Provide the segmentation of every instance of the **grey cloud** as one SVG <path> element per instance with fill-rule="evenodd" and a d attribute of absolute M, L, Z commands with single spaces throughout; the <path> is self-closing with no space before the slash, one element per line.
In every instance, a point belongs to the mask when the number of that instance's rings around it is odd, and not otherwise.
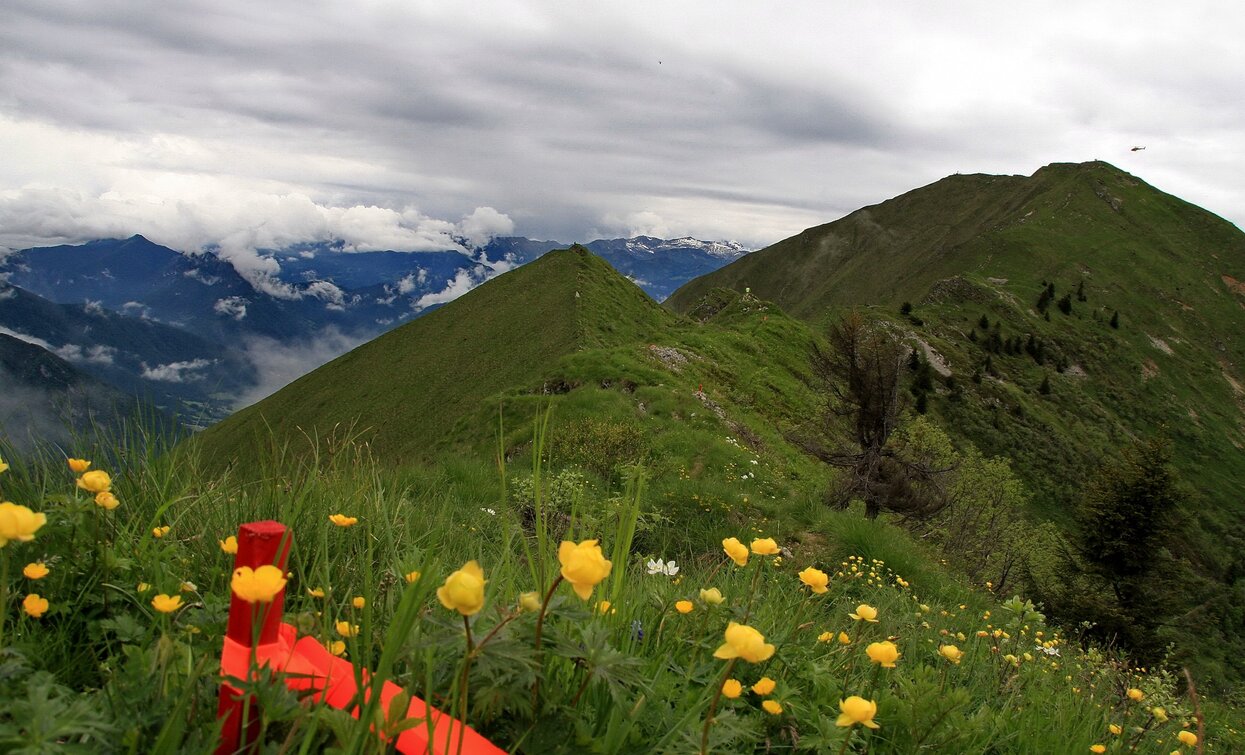
<path fill-rule="evenodd" d="M 486 205 L 509 217 L 522 235 L 585 240 L 593 229 L 618 228 L 627 217 L 655 216 L 674 234 L 700 230 L 761 245 L 955 171 L 1027 173 L 1050 161 L 1103 158 L 1171 181 L 1193 201 L 1215 201 L 1217 211 L 1245 206 L 1238 180 L 1245 109 L 1236 93 L 1245 14 L 1206 3 L 1135 3 L 1122 15 L 1087 4 L 1056 15 L 1037 2 L 1002 10 L 972 2 L 905 7 L 792 4 L 777 10 L 746 3 L 551 5 L 461 6 L 211 2 L 158 3 L 9 0 L 0 38 L 0 137 L 9 120 L 60 128 L 63 142 L 106 133 L 117 140 L 105 154 L 86 144 L 50 178 L 45 160 L 0 169 L 0 206 L 6 190 L 35 194 L 35 185 L 93 200 L 111 191 L 130 200 L 149 194 L 192 206 L 224 196 L 302 197 L 325 208 L 419 209 L 428 218 L 461 218 Z M 62 241 L 76 234 L 114 235 L 146 217 L 159 228 L 162 212 L 137 203 L 133 218 L 74 214 L 81 202 L 24 204 L 38 217 L 21 221 L 24 233 Z M 318 234 L 329 222 L 274 201 L 262 211 L 285 217 L 277 237 Z M 245 220 L 223 212 L 194 215 L 202 236 L 225 237 Z M 245 252 L 265 235 L 253 230 L 232 237 L 240 269 L 265 270 Z M 1134 138 L 1160 141 L 1142 160 L 1120 153 Z M 425 242 L 444 230 L 424 223 Z"/>

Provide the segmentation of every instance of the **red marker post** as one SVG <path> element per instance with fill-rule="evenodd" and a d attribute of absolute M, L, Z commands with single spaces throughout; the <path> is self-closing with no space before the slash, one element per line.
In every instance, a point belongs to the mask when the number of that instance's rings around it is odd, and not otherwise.
<path fill-rule="evenodd" d="M 392 700 L 404 691 L 397 685 L 386 680 L 378 690 L 368 689 L 370 673 L 362 670 L 365 687 L 361 695 L 351 662 L 333 656 L 315 637 L 298 637 L 294 626 L 282 623 L 284 588 L 268 603 L 249 604 L 233 594 L 221 661 L 222 680 L 217 718 L 222 721 L 221 738 L 214 755 L 232 755 L 257 751 L 260 723 L 256 703 L 226 680 L 253 678 L 255 668 L 266 666 L 284 675 L 284 683 L 291 689 L 307 692 L 314 700 L 359 715 L 359 703 L 377 692 L 386 715 Z M 393 744 L 403 755 L 504 755 L 504 751 L 461 722 L 426 705 L 421 699 L 411 696 L 408 700 L 404 718 L 420 723 L 401 732 Z M 272 520 L 244 524 L 239 531 L 235 568 L 274 565 L 285 572 L 291 539 L 286 526 Z"/>
<path fill-rule="evenodd" d="M 275 650 L 281 638 L 280 628 L 283 615 L 284 593 L 282 589 L 270 604 L 249 604 L 231 592 L 231 601 L 222 659 L 222 671 L 238 666 L 237 655 L 243 656 L 242 668 L 249 669 L 252 655 L 256 656 L 257 664 L 264 665 L 258 650 Z M 223 727 L 216 755 L 231 755 L 240 751 L 251 751 L 258 742 L 259 721 L 254 700 L 244 699 L 242 692 L 227 682 L 221 681 L 217 720 L 223 720 Z M 238 547 L 234 568 L 274 565 L 285 572 L 291 541 L 287 528 L 279 522 L 266 520 L 242 525 L 237 534 Z M 258 618 L 263 622 L 257 629 L 254 624 Z"/>

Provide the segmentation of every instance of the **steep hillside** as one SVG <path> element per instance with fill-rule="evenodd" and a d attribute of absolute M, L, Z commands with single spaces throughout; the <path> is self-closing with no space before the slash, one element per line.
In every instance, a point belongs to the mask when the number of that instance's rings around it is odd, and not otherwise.
<path fill-rule="evenodd" d="M 1105 163 L 1047 165 L 1030 177 L 954 176 L 797 235 L 686 285 L 668 301 L 678 311 L 693 311 L 715 287 L 751 291 L 820 328 L 850 307 L 861 307 L 891 324 L 933 369 L 933 380 L 910 397 L 955 436 L 1010 459 L 1033 493 L 1033 515 L 1071 529 L 1082 491 L 1104 463 L 1136 439 L 1167 436 L 1185 488 L 1181 520 L 1191 525 L 1167 545 L 1187 571 L 1168 574 L 1187 606 L 1176 634 L 1198 627 L 1228 644 L 1207 643 L 1200 661 L 1240 666 L 1226 649 L 1245 628 L 1233 605 L 1245 579 L 1245 329 L 1245 235 L 1235 226 Z"/>
<path fill-rule="evenodd" d="M 37 443 L 66 443 L 75 432 L 86 436 L 95 427 L 115 429 L 138 412 L 138 401 L 42 348 L 19 339 L 0 333 L 0 444 L 25 450 Z"/>
<path fill-rule="evenodd" d="M 213 457 L 224 458 L 242 455 L 271 430 L 277 437 L 296 438 L 303 433 L 323 436 L 349 427 L 361 432 L 379 454 L 392 458 L 424 458 L 443 440 L 456 421 L 487 397 L 517 385 L 538 390 L 543 369 L 557 359 L 580 349 L 639 340 L 673 318 L 635 287 L 582 247 L 552 253 L 486 283 L 457 300 L 348 353 L 205 432 L 200 441 Z"/>

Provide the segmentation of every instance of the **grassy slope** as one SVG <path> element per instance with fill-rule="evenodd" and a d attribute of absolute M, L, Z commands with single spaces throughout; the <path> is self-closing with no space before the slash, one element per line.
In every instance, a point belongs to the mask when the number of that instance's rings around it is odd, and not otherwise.
<path fill-rule="evenodd" d="M 355 349 L 203 433 L 199 440 L 209 457 L 244 460 L 262 437 L 297 443 L 303 434 L 324 436 L 353 428 L 384 458 L 426 458 L 460 418 L 483 399 L 511 386 L 538 384 L 543 366 L 580 348 L 636 337 L 670 317 L 624 279 L 609 282 L 607 264 L 581 249 L 556 252 L 480 286 L 462 298 Z M 618 316 L 619 324 L 601 323 L 602 316 Z"/>
<path fill-rule="evenodd" d="M 1245 402 L 1239 389 L 1245 367 L 1245 296 L 1228 284 L 1245 276 L 1245 234 L 1223 220 L 1102 163 L 1047 166 L 1031 177 L 955 176 L 788 239 L 685 286 L 669 300 L 674 309 L 686 311 L 712 286 L 745 287 L 818 326 L 849 305 L 877 306 L 876 312 L 932 346 L 947 362 L 964 392 L 957 400 L 941 385 L 930 409 L 948 429 L 990 453 L 1006 453 L 1033 489 L 1036 514 L 1067 524 L 1080 489 L 1101 456 L 1135 438 L 1163 431 L 1173 439 L 1176 465 L 1188 485 L 1188 516 L 1198 524 L 1171 547 L 1205 579 L 1232 583 L 1245 546 Z M 1000 325 L 1003 338 L 1034 336 L 1075 369 L 1058 373 L 1054 357 L 1040 365 L 1026 354 L 991 356 L 998 376 L 974 385 L 968 378 L 983 365 L 987 352 L 967 338 L 983 314 Z M 1196 582 L 1185 589 L 1198 596 L 1183 623 L 1231 632 L 1230 593 Z M 1087 302 L 1074 301 L 1071 316 L 1050 305 L 1048 321 L 1033 308 L 1045 282 L 1054 281 L 1058 298 L 1084 284 Z M 912 302 L 922 325 L 896 315 L 903 301 Z M 1053 393 L 1044 397 L 1037 391 L 1044 377 L 1051 379 Z M 1122 327 L 1112 330 L 1107 322 L 1119 310 Z"/>

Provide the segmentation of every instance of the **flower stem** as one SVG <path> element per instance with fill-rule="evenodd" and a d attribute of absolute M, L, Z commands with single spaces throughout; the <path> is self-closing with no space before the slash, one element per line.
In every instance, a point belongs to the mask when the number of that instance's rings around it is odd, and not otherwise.
<path fill-rule="evenodd" d="M 466 637 L 466 643 L 467 651 L 464 657 L 462 676 L 460 686 L 459 722 L 460 720 L 459 737 L 456 752 L 460 755 L 464 744 L 467 716 L 469 671 L 473 656 L 474 647 L 469 617 L 463 614 L 463 619 Z"/>
<path fill-rule="evenodd" d="M 538 705 L 541 680 L 543 673 L 542 639 L 544 619 L 553 594 L 559 584 L 564 580 L 560 573 L 549 588 L 544 598 L 535 628 L 535 649 L 537 665 L 539 670 L 532 687 L 531 702 L 534 716 L 538 715 Z"/>
<path fill-rule="evenodd" d="M 716 688 L 707 713 L 702 731 L 700 753 L 704 755 L 708 754 L 708 743 L 709 731 L 715 715 L 717 706 L 722 694 L 722 688 L 726 680 L 729 679 L 734 666 L 738 659 L 733 657 L 727 665 L 721 677 L 717 683 Z"/>
<path fill-rule="evenodd" d="M 5 623 L 7 618 L 8 602 L 8 582 L 9 560 L 8 550 L 0 547 L 0 650 L 6 647 L 4 639 L 5 631 Z"/>

